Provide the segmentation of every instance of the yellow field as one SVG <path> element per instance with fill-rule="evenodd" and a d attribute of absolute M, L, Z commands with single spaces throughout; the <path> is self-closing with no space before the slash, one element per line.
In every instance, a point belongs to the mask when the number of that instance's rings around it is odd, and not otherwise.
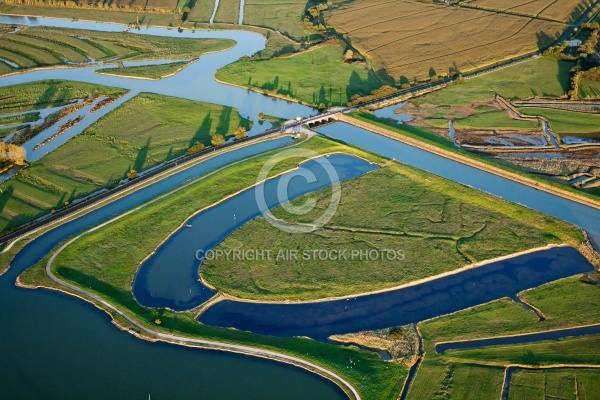
<path fill-rule="evenodd" d="M 556 21 L 569 22 L 577 19 L 585 8 L 589 5 L 590 1 L 573 0 L 537 0 L 533 1 L 515 0 L 470 0 L 460 3 L 473 7 L 477 7 L 485 9 L 496 10 L 511 12 L 556 20 Z"/>
<path fill-rule="evenodd" d="M 374 69 L 383 69 L 398 82 L 401 77 L 423 79 L 429 78 L 432 74 L 445 75 L 455 68 L 463 72 L 527 53 L 549 45 L 555 40 L 566 27 L 561 23 L 464 7 L 450 7 L 423 3 L 412 0 L 391 1 L 387 0 L 357 0 L 328 13 L 326 22 L 340 33 L 348 37 L 356 48 L 372 60 Z"/>

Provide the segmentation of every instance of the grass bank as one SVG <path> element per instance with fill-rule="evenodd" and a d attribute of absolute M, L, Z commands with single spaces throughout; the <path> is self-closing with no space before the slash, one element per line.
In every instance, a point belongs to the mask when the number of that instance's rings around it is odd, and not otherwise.
<path fill-rule="evenodd" d="M 270 155 L 264 155 L 227 168 L 111 224 L 85 236 L 67 248 L 55 261 L 53 271 L 60 278 L 97 294 L 147 326 L 167 332 L 187 336 L 255 346 L 297 356 L 314 362 L 341 375 L 357 388 L 364 399 L 393 399 L 397 397 L 408 369 L 402 364 L 382 362 L 375 354 L 353 348 L 343 347 L 315 342 L 309 339 L 264 337 L 240 331 L 209 327 L 196 322 L 194 312 L 175 313 L 167 310 L 150 309 L 142 307 L 136 302 L 131 293 L 131 283 L 141 261 L 169 234 L 181 224 L 190 214 L 248 186 L 254 184 L 259 170 Z M 322 138 L 314 138 L 301 146 L 320 152 L 344 151 L 378 161 L 382 160 L 357 149 L 353 149 Z M 27 271 L 20 278 L 24 284 L 53 286 L 46 276 L 44 270 L 46 259 Z M 300 160 L 290 159 L 276 166 L 272 173 L 277 174 L 295 166 Z M 156 319 L 160 319 L 160 326 L 155 323 Z M 133 237 L 137 245 L 131 245 Z"/>

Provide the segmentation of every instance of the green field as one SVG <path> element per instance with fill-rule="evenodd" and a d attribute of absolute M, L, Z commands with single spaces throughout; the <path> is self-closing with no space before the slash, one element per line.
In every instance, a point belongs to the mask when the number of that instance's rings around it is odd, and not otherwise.
<path fill-rule="evenodd" d="M 466 265 L 552 243 L 568 242 L 576 246 L 583 239 L 579 230 L 562 222 L 484 194 L 413 168 L 390 163 L 382 168 L 358 178 L 342 183 L 342 200 L 333 217 L 323 228 L 309 234 L 297 234 L 287 233 L 272 226 L 262 217 L 249 222 L 225 239 L 217 249 L 271 249 L 275 255 L 280 250 L 297 250 L 301 253 L 315 249 L 338 249 L 366 251 L 386 249 L 403 249 L 406 259 L 390 262 L 385 259 L 370 260 L 318 259 L 301 260 L 297 262 L 286 260 L 247 260 L 243 263 L 224 259 L 207 261 L 201 270 L 201 277 L 212 286 L 225 293 L 246 299 L 277 300 L 306 300 L 348 295 L 390 288 L 457 269 Z M 289 222 L 309 223 L 317 219 L 329 205 L 331 188 L 308 196 L 316 201 L 316 209 L 302 216 L 291 215 L 279 208 L 273 211 L 275 215 Z M 305 199 L 298 199 L 301 205 Z"/>
<path fill-rule="evenodd" d="M 186 66 L 188 62 L 185 61 L 181 62 L 177 62 L 165 64 L 129 67 L 107 68 L 95 70 L 94 72 L 109 75 L 113 75 L 135 77 L 156 80 L 173 74 Z"/>
<path fill-rule="evenodd" d="M 18 65 L 20 69 L 57 65 L 69 63 L 88 63 L 91 59 L 95 60 L 170 59 L 188 59 L 209 52 L 222 50 L 232 46 L 234 41 L 222 39 L 198 39 L 158 37 L 143 35 L 136 35 L 129 33 L 112 33 L 40 27 L 23 28 L 17 34 L 5 35 L 0 38 L 0 57 Z M 5 67 L 0 71 L 5 73 L 12 72 L 13 68 L 1 62 Z"/>
<path fill-rule="evenodd" d="M 600 138 L 600 115 L 562 110 L 539 108 L 521 108 L 520 111 L 524 114 L 528 115 L 543 116 L 549 120 L 553 131 L 562 137 L 572 135 L 585 137 Z"/>
<path fill-rule="evenodd" d="M 129 169 L 140 171 L 182 154 L 197 141 L 210 146 L 211 134 L 218 134 L 229 137 L 239 125 L 249 127 L 249 121 L 241 118 L 234 108 L 151 94 L 140 94 L 102 118 L 64 145 L 23 169 L 17 176 L 0 184 L 1 193 L 0 230 L 16 226 L 64 205 L 74 199 L 119 182 Z"/>
<path fill-rule="evenodd" d="M 343 48 L 336 45 L 322 45 L 302 53 L 266 60 L 256 61 L 248 59 L 243 59 L 227 66 L 218 71 L 216 78 L 222 81 L 289 98 L 297 99 L 305 103 L 316 105 L 322 104 L 329 106 L 347 104 L 352 96 L 356 94 L 367 94 L 381 85 L 364 64 L 343 64 Z"/>
<path fill-rule="evenodd" d="M 520 399 L 573 399 L 582 400 L 587 399 L 591 400 L 597 398 L 600 391 L 600 370 L 588 369 L 558 369 L 536 370 L 525 370 L 521 369 L 514 372 L 511 378 L 509 390 L 509 399 L 519 400 Z"/>
<path fill-rule="evenodd" d="M 579 95 L 581 99 L 590 98 L 596 98 L 600 97 L 600 81 L 593 81 L 584 79 L 580 82 L 579 87 Z"/>
<path fill-rule="evenodd" d="M 423 104 L 460 106 L 469 105 L 479 102 L 492 102 L 495 92 L 509 99 L 522 99 L 536 96 L 559 97 L 565 94 L 568 89 L 569 72 L 573 65 L 572 63 L 541 58 L 529 61 L 473 78 L 411 101 L 419 105 Z"/>
<path fill-rule="evenodd" d="M 229 167 L 140 210 L 124 218 L 87 235 L 67 248 L 57 259 L 54 268 L 55 273 L 64 279 L 98 294 L 130 315 L 135 315 L 143 324 L 172 333 L 261 347 L 295 355 L 310 360 L 339 374 L 357 387 L 363 399 L 397 399 L 408 369 L 403 364 L 382 362 L 375 354 L 357 349 L 321 343 L 306 339 L 265 337 L 244 332 L 210 327 L 196 323 L 194 311 L 176 313 L 168 310 L 143 308 L 135 300 L 131 292 L 132 278 L 142 260 L 159 245 L 162 240 L 175 229 L 192 213 L 248 186 L 254 184 L 259 170 L 270 155 L 264 155 Z M 349 148 L 325 139 L 314 138 L 301 146 L 320 152 L 344 151 L 379 161 L 383 161 L 357 149 Z M 26 283 L 48 283 L 44 270 L 45 259 L 20 277 Z M 289 159 L 275 167 L 271 173 L 276 174 L 294 167 L 299 160 Z M 153 323 L 158 317 L 162 321 L 160 326 Z M 136 246 L 131 246 L 131 238 L 136 238 Z M 349 359 L 354 361 L 351 369 Z M 147 235 L 150 230 L 153 234 Z"/>
<path fill-rule="evenodd" d="M 426 360 L 421 366 L 411 385 L 408 395 L 408 400 L 429 399 L 495 399 L 500 398 L 503 379 L 503 369 L 493 367 L 462 364 L 453 364 L 431 363 Z"/>

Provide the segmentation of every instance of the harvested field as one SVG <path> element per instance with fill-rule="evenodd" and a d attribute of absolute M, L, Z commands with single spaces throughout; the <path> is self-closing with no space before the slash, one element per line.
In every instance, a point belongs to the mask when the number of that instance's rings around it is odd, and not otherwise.
<path fill-rule="evenodd" d="M 375 69 L 383 69 L 397 81 L 419 79 L 426 79 L 436 75 L 446 75 L 452 72 L 464 72 L 510 58 L 528 53 L 550 45 L 565 28 L 565 24 L 514 15 L 496 13 L 469 8 L 447 7 L 408 0 L 394 3 L 394 7 L 389 7 L 389 3 L 381 0 L 358 0 L 335 9 L 327 14 L 327 23 L 340 33 L 348 37 L 357 49 L 372 59 Z"/>
<path fill-rule="evenodd" d="M 521 0 L 470 0 L 461 2 L 461 5 L 467 5 L 467 6 L 490 10 L 527 15 L 534 17 L 545 18 L 563 22 L 571 22 L 577 19 L 589 5 L 590 1 L 570 0 L 539 0 L 535 1 Z"/>

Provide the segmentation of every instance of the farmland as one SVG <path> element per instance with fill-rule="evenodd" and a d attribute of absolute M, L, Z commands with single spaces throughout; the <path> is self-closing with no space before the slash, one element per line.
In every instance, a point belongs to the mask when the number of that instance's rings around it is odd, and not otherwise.
<path fill-rule="evenodd" d="M 139 171 L 180 155 L 197 142 L 210 146 L 211 134 L 220 134 L 228 138 L 239 125 L 248 127 L 249 121 L 241 118 L 235 109 L 227 107 L 151 94 L 140 94 L 105 116 L 64 145 L 20 171 L 18 176 L 1 184 L 3 206 L 0 215 L 0 226 L 2 230 L 18 225 L 67 204 L 76 198 L 117 183 L 132 169 Z"/>
<path fill-rule="evenodd" d="M 472 70 L 505 59 L 528 53 L 549 46 L 566 27 L 561 23 L 504 13 L 498 13 L 464 7 L 447 7 L 415 1 L 403 1 L 391 7 L 383 0 L 357 0 L 332 9 L 327 14 L 327 23 L 350 41 L 355 48 L 372 60 L 374 70 L 384 69 L 387 75 L 397 83 L 408 82 Z"/>
<path fill-rule="evenodd" d="M 77 64 L 88 63 L 92 60 L 132 60 L 165 59 L 189 59 L 208 52 L 223 50 L 233 45 L 233 41 L 218 39 L 202 39 L 170 38 L 135 35 L 127 33 L 110 33 L 91 31 L 76 31 L 72 30 L 41 27 L 33 27 L 23 29 L 15 34 L 0 36 L 0 57 L 18 66 L 16 69 L 7 64 L 1 63 L 4 67 L 3 73 L 35 67 L 44 67 L 72 63 Z"/>
<path fill-rule="evenodd" d="M 395 164 L 387 164 L 383 168 L 342 184 L 343 198 L 333 218 L 320 231 L 309 234 L 290 234 L 273 227 L 263 218 L 256 219 L 241 227 L 216 248 L 229 249 L 241 244 L 244 249 L 271 249 L 275 254 L 281 249 L 358 249 L 366 251 L 373 249 L 404 249 L 406 261 L 388 262 L 384 260 L 304 260 L 293 263 L 288 260 L 246 260 L 243 264 L 232 260 L 208 260 L 201 270 L 202 279 L 222 292 L 242 298 L 266 300 L 304 300 L 349 295 L 393 287 L 453 270 L 466 265 L 552 243 L 570 242 L 577 247 L 582 234 L 564 223 L 550 218 L 541 218 L 529 210 L 506 203 L 412 168 Z M 301 217 L 290 215 L 278 208 L 273 213 L 286 221 L 307 222 L 327 208 L 330 197 L 330 188 L 310 196 L 317 201 L 315 210 Z M 427 197 L 426 204 L 419 200 Z"/>
<path fill-rule="evenodd" d="M 294 98 L 306 103 L 316 105 L 323 104 L 327 106 L 344 105 L 348 103 L 352 96 L 366 94 L 379 87 L 380 83 L 367 68 L 364 63 L 348 64 L 343 63 L 344 53 L 344 48 L 336 44 L 327 44 L 314 47 L 311 50 L 296 54 L 258 61 L 243 59 L 227 66 L 218 71 L 216 78 L 225 82 L 251 88 L 287 98 Z"/>

